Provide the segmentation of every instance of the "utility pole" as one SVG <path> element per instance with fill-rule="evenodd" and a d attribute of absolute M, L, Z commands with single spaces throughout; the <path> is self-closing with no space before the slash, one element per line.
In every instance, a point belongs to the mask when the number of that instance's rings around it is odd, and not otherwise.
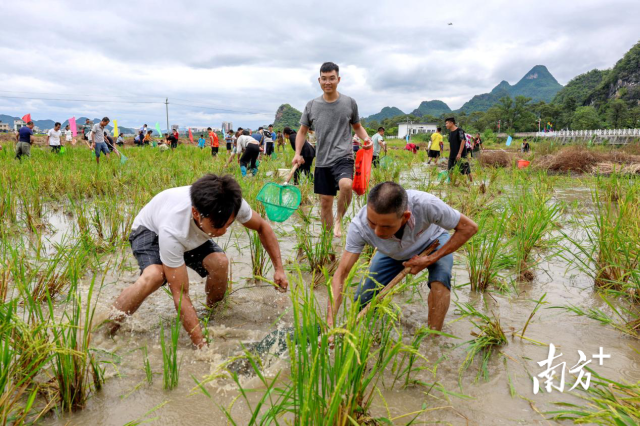
<path fill-rule="evenodd" d="M 169 113 L 168 108 L 169 102 L 168 104 L 168 99 L 167 97 L 165 101 L 166 111 L 166 116 L 167 128 L 167 132 L 168 134 L 170 130 L 169 123 Z"/>

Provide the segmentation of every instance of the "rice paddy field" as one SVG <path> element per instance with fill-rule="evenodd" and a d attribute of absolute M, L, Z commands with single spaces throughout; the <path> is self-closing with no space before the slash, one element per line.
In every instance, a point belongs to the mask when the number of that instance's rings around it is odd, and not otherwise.
<path fill-rule="evenodd" d="M 218 242 L 231 261 L 228 297 L 211 311 L 205 308 L 204 280 L 190 270 L 190 288 L 200 321 L 210 342 L 208 349 L 194 350 L 178 319 L 170 293 L 162 289 L 151 295 L 113 338 L 102 330 L 116 296 L 140 275 L 127 240 L 136 213 L 157 193 L 171 187 L 188 185 L 206 173 L 230 173 L 241 183 L 244 198 L 264 216 L 256 195 L 265 182 L 280 182 L 279 169 L 289 168 L 292 150 L 261 160 L 258 176 L 242 178 L 237 164 L 223 170 L 227 153 L 212 159 L 209 151 L 181 145 L 176 151 L 128 147 L 122 151 L 129 159 L 123 164 L 114 156 L 97 167 L 87 147 L 69 147 L 62 156 L 34 146 L 30 160 L 16 161 L 11 141 L 0 152 L 0 424 L 84 425 L 193 424 L 327 425 L 442 424 L 464 425 L 569 424 L 634 425 L 640 423 L 640 179 L 613 151 L 601 147 L 554 148 L 533 144 L 530 168 L 515 168 L 516 153 L 484 153 L 480 161 L 472 160 L 474 183 L 459 175 L 446 182 L 441 167 L 426 166 L 425 154 L 389 149 L 388 159 L 372 173 L 371 184 L 389 180 L 438 196 L 477 222 L 480 230 L 455 256 L 452 301 L 441 334 L 427 329 L 427 276 L 410 276 L 390 297 L 375 303 L 360 322 L 350 305 L 356 286 L 365 274 L 373 249 L 367 251 L 348 280 L 344 302 L 334 329 L 325 326 L 329 282 L 345 242 L 323 234 L 311 181 L 301 182 L 302 206 L 286 223 L 274 224 L 291 286 L 284 295 L 273 290 L 271 263 L 258 238 L 236 223 Z M 589 168 L 549 170 L 554 155 L 586 159 Z M 552 343 L 556 353 L 552 388 L 543 374 Z M 366 197 L 355 197 L 343 225 L 366 203 Z"/>

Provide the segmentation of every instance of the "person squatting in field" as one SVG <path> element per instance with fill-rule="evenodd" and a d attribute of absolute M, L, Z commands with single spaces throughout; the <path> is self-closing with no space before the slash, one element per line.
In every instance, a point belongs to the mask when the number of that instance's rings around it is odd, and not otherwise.
<path fill-rule="evenodd" d="M 360 282 L 355 295 L 355 309 L 361 309 L 400 272 L 406 267 L 411 267 L 410 273 L 415 275 L 427 268 L 428 272 L 427 283 L 430 289 L 428 300 L 428 324 L 431 329 L 441 330 L 449 307 L 453 259 L 453 254 L 478 231 L 478 227 L 474 221 L 451 207 L 432 194 L 415 190 L 406 190 L 399 184 L 392 182 L 384 182 L 375 186 L 369 193 L 367 203 L 353 219 L 348 229 L 345 248 L 332 282 L 333 305 L 329 297 L 327 316 L 327 324 L 332 327 L 342 302 L 344 282 L 367 244 L 378 250 L 370 262 L 368 277 Z M 419 255 L 437 239 L 437 250 L 429 255 Z M 456 232 L 451 237 L 447 231 L 452 229 Z"/>
<path fill-rule="evenodd" d="M 240 186 L 230 175 L 222 176 L 207 174 L 189 186 L 168 189 L 155 196 L 138 214 L 133 223 L 129 239 L 133 253 L 138 263 L 141 274 L 134 284 L 124 289 L 115 302 L 109 330 L 112 335 L 118 330 L 126 316 L 134 313 L 147 297 L 168 283 L 175 305 L 185 329 L 189 334 L 194 345 L 199 348 L 207 345 L 189 294 L 188 266 L 202 277 L 206 277 L 205 290 L 207 307 L 211 308 L 224 298 L 227 290 L 229 261 L 221 247 L 213 239 L 224 235 L 235 219 L 247 228 L 256 231 L 274 266 L 274 281 L 279 291 L 285 292 L 289 285 L 283 267 L 279 245 L 275 234 L 269 223 L 253 210 L 243 198 Z"/>

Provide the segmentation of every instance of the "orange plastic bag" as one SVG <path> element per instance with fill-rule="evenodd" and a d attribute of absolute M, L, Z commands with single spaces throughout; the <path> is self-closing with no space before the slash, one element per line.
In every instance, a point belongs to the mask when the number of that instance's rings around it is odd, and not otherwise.
<path fill-rule="evenodd" d="M 355 191 L 357 195 L 362 195 L 366 193 L 368 186 L 371 172 L 373 153 L 373 149 L 359 149 L 356 155 L 355 166 L 355 174 L 353 182 L 353 191 Z"/>

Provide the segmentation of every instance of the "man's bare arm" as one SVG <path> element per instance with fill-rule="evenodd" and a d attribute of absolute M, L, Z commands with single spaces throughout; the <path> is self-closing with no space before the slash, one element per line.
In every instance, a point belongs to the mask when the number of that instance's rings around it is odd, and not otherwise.
<path fill-rule="evenodd" d="M 478 232 L 478 227 L 476 223 L 464 214 L 461 214 L 458 225 L 454 229 L 454 233 L 448 241 L 435 252 L 428 256 L 415 256 L 407 262 L 404 262 L 404 267 L 408 266 L 412 267 L 411 274 L 416 274 L 420 272 L 430 265 L 436 262 L 443 257 L 458 250 L 463 245 Z"/>
<path fill-rule="evenodd" d="M 189 283 L 186 265 L 173 268 L 163 265 L 163 270 L 171 291 L 176 309 L 180 311 L 180 316 L 183 326 L 190 336 L 193 343 L 199 348 L 206 346 L 206 342 L 203 336 L 202 332 L 196 312 L 189 295 Z"/>
<path fill-rule="evenodd" d="M 281 258 L 281 254 L 278 241 L 275 233 L 267 221 L 263 219 L 263 218 L 253 210 L 251 219 L 242 225 L 247 228 L 258 232 L 261 242 L 269 255 L 275 270 L 274 279 L 275 283 L 280 287 L 279 291 L 286 292 L 288 285 Z"/>
<path fill-rule="evenodd" d="M 337 270 L 332 279 L 331 289 L 333 298 L 333 305 L 331 296 L 328 301 L 327 314 L 327 322 L 330 327 L 333 327 L 334 323 L 342 302 L 343 296 L 343 289 L 344 283 L 354 265 L 360 257 L 360 253 L 352 253 L 344 251 L 340 260 Z"/>
<path fill-rule="evenodd" d="M 296 135 L 295 146 L 295 153 L 294 157 L 292 161 L 292 165 L 296 164 L 300 165 L 304 164 L 304 160 L 301 155 L 301 152 L 304 146 L 309 128 L 307 126 L 301 125 L 299 130 Z"/>
<path fill-rule="evenodd" d="M 352 124 L 352 128 L 353 128 L 356 135 L 364 142 L 363 145 L 363 149 L 368 149 L 372 146 L 372 142 L 363 126 L 358 122 L 359 123 Z"/>

